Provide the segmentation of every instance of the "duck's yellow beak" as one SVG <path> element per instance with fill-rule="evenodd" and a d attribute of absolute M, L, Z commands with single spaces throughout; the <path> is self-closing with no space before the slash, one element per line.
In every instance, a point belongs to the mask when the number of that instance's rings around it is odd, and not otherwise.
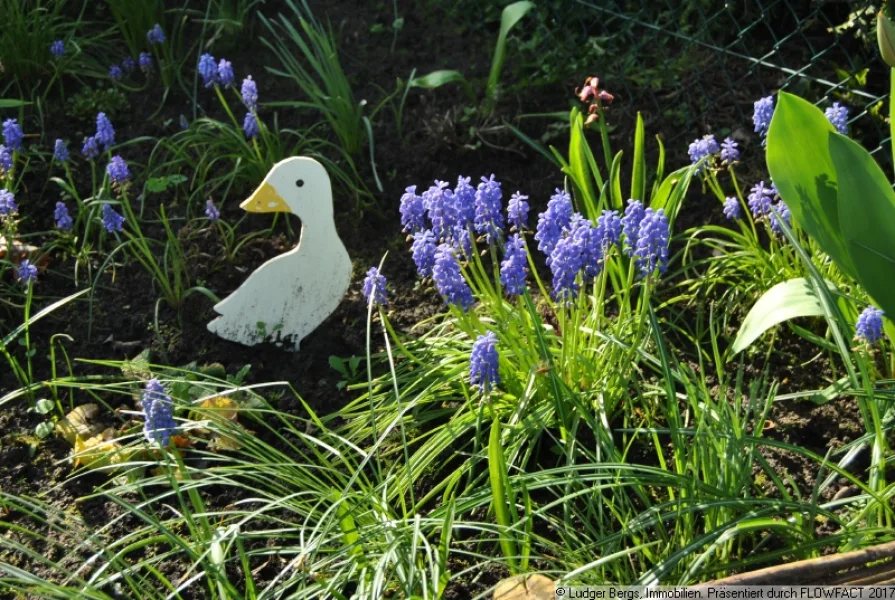
<path fill-rule="evenodd" d="M 264 183 L 246 200 L 239 207 L 248 212 L 257 213 L 280 212 L 291 212 L 291 210 L 283 199 L 272 185 Z"/>

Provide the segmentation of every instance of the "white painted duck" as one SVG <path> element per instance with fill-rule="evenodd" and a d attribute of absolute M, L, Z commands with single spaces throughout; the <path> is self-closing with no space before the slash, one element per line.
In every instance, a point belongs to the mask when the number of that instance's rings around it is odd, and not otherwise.
<path fill-rule="evenodd" d="M 305 157 L 292 157 L 275 164 L 260 186 L 240 207 L 250 213 L 291 212 L 300 218 L 302 225 L 299 243 L 295 248 L 266 262 L 249 276 L 237 290 L 216 305 L 214 309 L 220 316 L 208 324 L 208 329 L 222 338 L 252 346 L 264 341 L 265 334 L 278 344 L 297 352 L 301 341 L 335 311 L 347 290 L 351 274 L 350 258 L 335 228 L 331 185 L 329 177 L 322 165 L 315 160 Z"/>

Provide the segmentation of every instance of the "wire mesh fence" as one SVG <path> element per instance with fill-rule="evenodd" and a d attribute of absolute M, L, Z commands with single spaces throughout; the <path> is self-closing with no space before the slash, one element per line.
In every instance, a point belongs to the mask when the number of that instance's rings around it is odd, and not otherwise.
<path fill-rule="evenodd" d="M 758 0 L 721 1 L 717 0 L 576 0 L 575 20 L 603 49 L 599 72 L 625 102 L 643 112 L 647 121 L 660 120 L 668 140 L 740 127 L 749 131 L 754 100 L 782 89 L 797 93 L 823 106 L 836 101 L 849 107 L 851 134 L 862 141 L 883 163 L 891 163 L 890 152 L 880 152 L 889 139 L 887 122 L 888 68 L 878 56 L 875 31 L 876 5 L 866 1 Z"/>

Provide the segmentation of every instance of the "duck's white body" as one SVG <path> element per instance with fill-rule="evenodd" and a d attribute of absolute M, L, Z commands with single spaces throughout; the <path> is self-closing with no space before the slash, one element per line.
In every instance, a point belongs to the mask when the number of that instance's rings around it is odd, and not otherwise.
<path fill-rule="evenodd" d="M 238 289 L 213 308 L 220 316 L 208 324 L 208 329 L 223 338 L 250 346 L 263 342 L 266 336 L 292 350 L 298 350 L 301 341 L 335 311 L 348 288 L 351 274 L 350 258 L 336 230 L 333 218 L 332 197 L 329 179 L 321 165 L 312 159 L 299 157 L 284 160 L 274 166 L 259 189 L 240 206 L 251 212 L 291 211 L 302 219 L 302 230 L 298 247 L 270 260 L 254 271 Z"/>

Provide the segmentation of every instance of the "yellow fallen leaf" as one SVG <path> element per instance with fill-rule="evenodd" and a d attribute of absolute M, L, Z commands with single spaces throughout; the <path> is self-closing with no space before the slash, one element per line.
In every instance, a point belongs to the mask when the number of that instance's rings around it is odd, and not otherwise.
<path fill-rule="evenodd" d="M 229 398 L 222 396 L 213 396 L 202 401 L 198 406 L 204 409 L 210 409 L 210 411 L 202 415 L 212 420 L 217 419 L 236 421 L 239 408 L 239 404 L 235 401 Z"/>
<path fill-rule="evenodd" d="M 554 600 L 556 584 L 544 575 L 533 574 L 531 575 L 521 575 L 505 579 L 499 582 L 495 588 L 492 600 Z"/>
<path fill-rule="evenodd" d="M 86 439 L 76 435 L 74 442 L 73 464 L 75 469 L 82 466 L 88 469 L 97 469 L 117 466 L 133 460 L 141 450 L 137 448 L 125 448 L 115 440 L 117 433 L 114 429 L 108 428 L 101 433 Z"/>
<path fill-rule="evenodd" d="M 102 429 L 101 425 L 90 423 L 96 418 L 99 413 L 99 406 L 92 403 L 79 406 L 72 410 L 62 419 L 56 423 L 56 428 L 60 435 L 70 444 L 74 446 L 76 438 L 80 437 L 84 439 L 90 438 L 99 433 Z"/>

